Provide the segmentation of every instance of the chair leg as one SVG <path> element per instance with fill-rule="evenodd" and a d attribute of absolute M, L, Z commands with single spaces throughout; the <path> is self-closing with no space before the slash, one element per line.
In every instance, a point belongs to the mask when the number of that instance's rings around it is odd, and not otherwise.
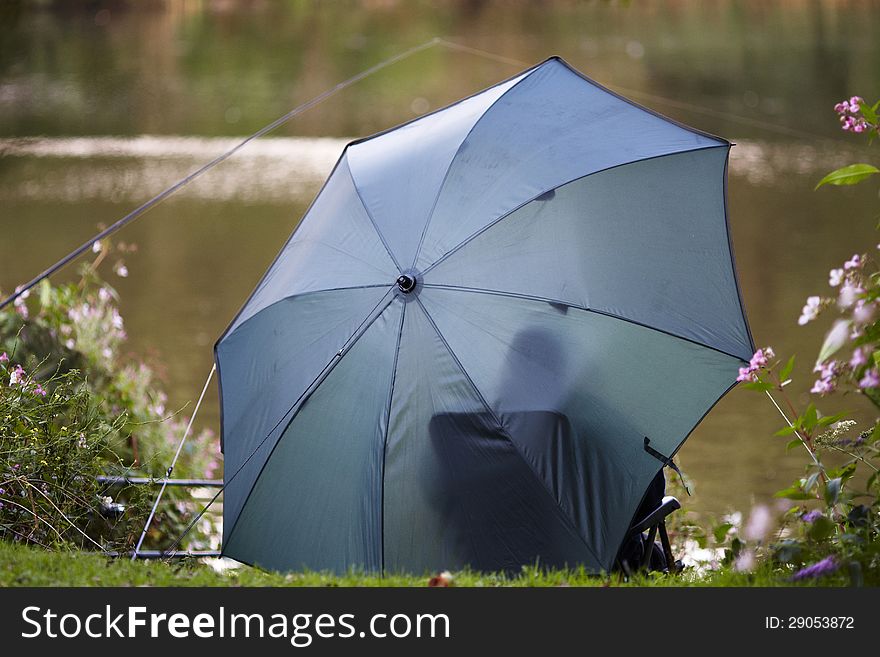
<path fill-rule="evenodd" d="M 657 526 L 655 525 L 650 529 L 643 553 L 642 562 L 640 566 L 640 570 L 646 570 L 649 566 L 657 531 Z"/>
<path fill-rule="evenodd" d="M 664 519 L 659 525 L 659 530 L 661 542 L 665 557 L 668 571 L 673 573 L 675 570 L 675 563 Z"/>

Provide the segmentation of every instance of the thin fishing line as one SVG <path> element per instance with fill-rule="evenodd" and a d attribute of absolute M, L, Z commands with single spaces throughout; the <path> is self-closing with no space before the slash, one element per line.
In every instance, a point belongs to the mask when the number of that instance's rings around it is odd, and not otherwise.
<path fill-rule="evenodd" d="M 470 54 L 508 65 L 526 67 L 527 63 L 491 52 L 457 43 L 441 37 L 437 37 L 400 53 L 375 65 L 340 83 L 287 113 L 240 142 L 236 146 L 220 155 L 132 211 L 102 231 L 16 290 L 0 303 L 0 310 L 41 282 L 58 271 L 90 249 L 98 241 L 114 233 L 191 182 L 233 155 L 250 142 L 274 130 L 290 120 L 346 88 L 391 65 L 432 47 L 441 46 L 448 49 Z M 671 99 L 613 85 L 607 86 L 624 94 L 639 97 L 693 112 L 737 122 L 775 133 L 812 139 L 829 139 L 825 137 L 746 117 L 694 105 Z"/>
<path fill-rule="evenodd" d="M 613 84 L 606 84 L 606 86 L 624 95 L 639 97 L 649 101 L 660 103 L 683 110 L 727 120 L 785 135 L 803 138 L 827 140 L 829 137 L 816 134 L 756 119 L 696 105 L 636 90 L 630 89 Z M 441 38 L 438 43 L 449 49 L 464 52 L 505 64 L 522 67 L 530 66 L 525 62 L 503 56 L 484 50 L 456 43 L 445 38 Z"/>
<path fill-rule="evenodd" d="M 248 456 L 237 470 L 228 478 L 217 492 L 192 520 L 171 546 L 162 552 L 166 555 L 176 550 L 182 541 L 213 504 L 238 475 L 244 469 L 251 459 L 293 410 L 314 390 L 315 384 L 322 380 L 346 354 L 360 337 L 365 333 L 368 326 L 384 312 L 385 307 L 379 313 L 375 313 L 393 291 L 395 286 L 391 286 L 380 299 L 341 347 L 277 422 Z M 390 305 L 390 300 L 386 305 Z M 292 416 L 289 422 L 293 420 Z"/>
<path fill-rule="evenodd" d="M 298 106 L 246 138 L 230 149 L 226 151 L 136 208 L 77 248 L 63 258 L 23 285 L 16 288 L 15 292 L 0 302 L 0 309 L 13 302 L 40 282 L 58 271 L 87 251 L 97 242 L 114 233 L 172 195 L 176 192 L 233 155 L 252 141 L 274 130 L 300 114 L 312 108 L 348 87 L 385 68 L 441 43 L 437 37 L 397 54 L 347 79 L 308 101 Z"/>
<path fill-rule="evenodd" d="M 208 375 L 196 405 L 170 464 L 166 471 L 162 481 L 162 484 L 142 531 L 133 553 L 132 557 L 132 561 L 137 559 L 140 549 L 147 534 L 161 499 L 166 489 L 170 477 L 181 453 L 184 444 L 190 432 L 208 388 L 216 370 L 216 364 L 214 364 L 211 369 Z"/>

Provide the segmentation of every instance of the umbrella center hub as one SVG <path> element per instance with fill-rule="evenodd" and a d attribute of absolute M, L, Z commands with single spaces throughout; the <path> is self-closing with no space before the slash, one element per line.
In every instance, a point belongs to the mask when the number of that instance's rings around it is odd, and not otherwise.
<path fill-rule="evenodd" d="M 412 268 L 404 271 L 400 274 L 396 280 L 393 288 L 395 296 L 402 302 L 407 303 L 415 300 L 420 294 L 422 287 L 422 277 L 417 269 Z"/>
<path fill-rule="evenodd" d="M 396 281 L 397 286 L 402 293 L 409 294 L 415 290 L 417 281 L 415 277 L 408 274 L 402 274 Z"/>

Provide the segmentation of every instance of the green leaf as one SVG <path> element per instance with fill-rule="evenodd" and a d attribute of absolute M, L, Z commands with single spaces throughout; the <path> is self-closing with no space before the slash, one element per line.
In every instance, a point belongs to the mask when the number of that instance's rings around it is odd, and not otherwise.
<path fill-rule="evenodd" d="M 722 543 L 726 537 L 728 532 L 728 531 L 734 526 L 730 523 L 725 522 L 720 524 L 713 528 L 713 535 L 716 543 Z"/>
<path fill-rule="evenodd" d="M 817 423 L 817 426 L 827 426 L 835 423 L 841 420 L 846 417 L 847 413 L 840 413 L 830 416 L 824 416 L 820 418 Z"/>
<path fill-rule="evenodd" d="M 813 189 L 817 189 L 827 184 L 838 186 L 845 185 L 854 185 L 874 174 L 880 173 L 880 170 L 869 164 L 860 163 L 847 166 L 828 173 Z"/>
<path fill-rule="evenodd" d="M 794 448 L 799 446 L 803 443 L 802 442 L 800 438 L 796 438 L 787 443 L 786 447 L 786 451 L 789 451 Z"/>
<path fill-rule="evenodd" d="M 810 403 L 807 408 L 802 417 L 801 425 L 808 432 L 817 426 L 818 418 L 818 412 L 814 404 Z"/>
<path fill-rule="evenodd" d="M 794 434 L 798 429 L 794 426 L 786 426 L 779 430 L 774 433 L 775 437 L 776 436 L 782 437 Z"/>
<path fill-rule="evenodd" d="M 769 391 L 774 389 L 774 387 L 771 383 L 762 381 L 752 381 L 743 384 L 743 387 L 750 390 L 755 390 L 759 392 Z"/>
<path fill-rule="evenodd" d="M 838 502 L 842 483 L 842 478 L 836 477 L 829 480 L 826 484 L 824 494 L 825 500 L 828 506 L 833 506 Z"/>
<path fill-rule="evenodd" d="M 792 355 L 780 372 L 780 380 L 784 381 L 788 379 L 793 369 L 796 356 Z"/>
<path fill-rule="evenodd" d="M 856 468 L 856 462 L 850 462 L 838 468 L 833 469 L 828 472 L 828 476 L 834 478 L 840 478 L 842 483 L 851 478 L 855 474 Z"/>
<path fill-rule="evenodd" d="M 863 116 L 869 123 L 876 124 L 877 122 L 877 114 L 874 106 L 869 106 L 865 101 L 860 101 L 859 105 Z"/>
<path fill-rule="evenodd" d="M 798 564 L 803 562 L 802 553 L 803 549 L 801 545 L 798 541 L 791 539 L 784 539 L 775 549 L 775 556 L 776 560 L 782 563 L 793 563 Z"/>
<path fill-rule="evenodd" d="M 810 493 L 817 483 L 820 475 L 818 471 L 813 473 L 803 482 L 802 489 L 805 493 Z"/>
<path fill-rule="evenodd" d="M 880 389 L 876 388 L 866 388 L 862 390 L 862 391 L 865 396 L 876 406 L 874 407 L 880 408 Z"/>
<path fill-rule="evenodd" d="M 831 536 L 834 531 L 835 527 L 834 523 L 825 516 L 821 516 L 812 523 L 807 531 L 807 535 L 814 541 L 821 541 Z"/>
<path fill-rule="evenodd" d="M 778 491 L 774 494 L 774 497 L 796 500 L 805 500 L 812 499 L 814 497 L 804 492 L 799 485 L 794 485 Z"/>
<path fill-rule="evenodd" d="M 849 338 L 851 321 L 839 319 L 834 324 L 831 329 L 827 333 L 818 357 L 817 363 L 823 363 L 848 342 Z"/>

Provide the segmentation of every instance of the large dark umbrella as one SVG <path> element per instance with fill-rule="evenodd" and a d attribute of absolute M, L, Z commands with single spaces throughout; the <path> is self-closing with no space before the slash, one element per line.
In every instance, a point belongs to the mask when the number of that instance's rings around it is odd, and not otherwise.
<path fill-rule="evenodd" d="M 729 142 L 669 121 L 602 88 L 555 57 L 505 82 L 417 120 L 347 146 L 325 185 L 270 269 L 215 347 L 221 383 L 226 481 L 223 553 L 271 569 L 414 571 L 448 568 L 507 569 L 535 563 L 609 570 L 648 484 L 714 403 L 728 390 L 753 347 L 738 290 L 726 219 L 725 186 Z"/>

